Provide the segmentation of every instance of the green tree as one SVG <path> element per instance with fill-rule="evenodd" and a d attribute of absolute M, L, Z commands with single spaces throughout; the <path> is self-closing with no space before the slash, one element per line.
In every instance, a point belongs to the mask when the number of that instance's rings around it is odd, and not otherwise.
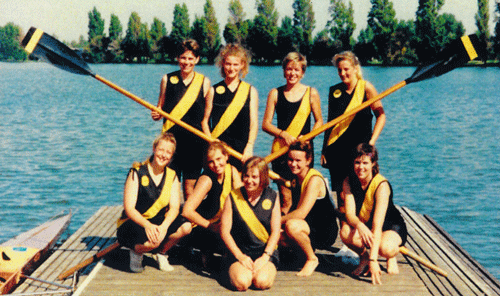
<path fill-rule="evenodd" d="M 353 33 L 356 28 L 356 24 L 354 22 L 354 11 L 353 6 L 351 1 L 349 1 L 347 6 L 344 0 L 330 0 L 330 4 L 329 11 L 331 19 L 327 23 L 327 29 L 332 39 L 336 44 L 337 50 L 352 50 L 354 44 Z"/>
<path fill-rule="evenodd" d="M 376 56 L 376 52 L 373 40 L 374 40 L 374 33 L 371 27 L 367 26 L 366 28 L 361 30 L 358 36 L 357 44 L 356 42 L 353 50 L 356 54 L 362 64 L 366 63 L 373 60 Z"/>
<path fill-rule="evenodd" d="M 172 57 L 175 57 L 177 53 L 175 52 L 179 44 L 184 40 L 190 37 L 190 23 L 189 18 L 188 9 L 185 3 L 181 4 L 183 5 L 177 4 L 175 5 L 173 15 L 172 30 L 170 34 L 170 38 L 171 44 L 169 51 Z"/>
<path fill-rule="evenodd" d="M 155 16 L 151 25 L 150 34 L 150 40 L 151 53 L 156 62 L 164 62 L 166 58 L 165 55 L 165 51 L 163 50 L 164 40 L 167 34 L 165 23 L 161 21 Z"/>
<path fill-rule="evenodd" d="M 209 46 L 208 43 L 208 27 L 206 21 L 207 20 L 203 17 L 195 16 L 195 21 L 194 19 L 193 25 L 190 31 L 191 37 L 191 38 L 196 40 L 198 43 L 200 47 L 202 56 L 207 56 L 207 51 Z"/>
<path fill-rule="evenodd" d="M 16 61 L 23 61 L 27 59 L 27 54 L 24 50 L 20 45 L 21 36 L 23 35 L 20 27 L 9 21 L 4 27 L 0 27 L 0 61 L 5 61 L 9 62 Z"/>
<path fill-rule="evenodd" d="M 393 36 L 397 22 L 395 18 L 395 11 L 392 2 L 389 0 L 371 0 L 372 6 L 368 16 L 368 25 L 372 30 L 374 34 L 373 42 L 374 42 L 376 53 L 376 58 L 380 59 L 385 64 L 392 64 L 394 59 Z"/>
<path fill-rule="evenodd" d="M 490 17 L 489 13 L 488 0 L 478 0 L 478 10 L 475 16 L 476 25 L 477 29 L 476 35 L 477 34 L 482 43 L 486 44 L 488 53 L 490 50 L 490 32 L 488 22 L 489 24 L 489 17 Z"/>
<path fill-rule="evenodd" d="M 254 54 L 254 57 L 257 62 L 266 63 L 273 63 L 277 56 L 276 51 L 278 27 L 277 25 L 278 19 L 278 11 L 275 9 L 274 0 L 257 0 L 257 13 L 249 29 L 248 44 Z"/>
<path fill-rule="evenodd" d="M 206 53 L 209 63 L 213 63 L 216 57 L 221 46 L 220 28 L 215 15 L 215 11 L 211 0 L 206 0 L 204 7 L 204 14 L 205 24 L 207 28 L 206 42 L 207 44 Z"/>
<path fill-rule="evenodd" d="M 496 21 L 494 29 L 494 35 L 492 39 L 492 46 L 494 53 L 495 58 L 500 58 L 500 1 L 496 1 L 495 6 L 495 15 L 496 13 L 495 21 Z"/>
<path fill-rule="evenodd" d="M 323 65 L 331 65 L 331 60 L 333 56 L 338 52 L 338 47 L 333 43 L 335 43 L 330 36 L 330 33 L 328 29 L 324 29 L 316 35 L 313 44 L 311 56 L 313 57 L 312 62 Z"/>
<path fill-rule="evenodd" d="M 444 4 L 444 0 L 419 0 L 419 3 L 416 14 L 415 28 L 416 38 L 416 52 L 420 62 L 427 62 L 435 58 L 440 48 L 438 32 L 439 25 L 438 21 L 439 15 L 439 11 Z"/>
<path fill-rule="evenodd" d="M 124 58 L 123 54 L 123 50 L 121 48 L 123 29 L 122 25 L 119 19 L 115 14 L 111 14 L 109 27 L 108 29 L 109 39 L 109 43 L 106 52 L 106 56 L 105 60 L 109 63 L 117 63 L 122 62 Z"/>
<path fill-rule="evenodd" d="M 315 21 L 313 9 L 311 0 L 295 0 L 292 6 L 294 10 L 293 23 L 296 35 L 297 40 L 296 41 L 300 52 L 305 55 L 309 55 L 311 51 L 312 45 L 312 33 L 315 27 Z"/>
<path fill-rule="evenodd" d="M 224 29 L 223 36 L 227 44 L 228 43 L 238 43 L 246 45 L 248 36 L 248 31 L 251 23 L 247 20 L 245 20 L 245 14 L 243 10 L 240 0 L 230 0 L 229 5 L 229 15 L 227 23 Z"/>
<path fill-rule="evenodd" d="M 457 21 L 454 15 L 447 13 L 438 16 L 437 22 L 438 24 L 438 45 L 440 49 L 445 47 L 453 41 L 459 38 L 465 34 L 465 29 L 463 25 L 460 21 Z"/>
<path fill-rule="evenodd" d="M 285 16 L 282 20 L 281 26 L 278 30 L 277 41 L 277 51 L 280 58 L 285 57 L 288 52 L 293 51 L 299 51 L 295 38 L 295 31 L 292 20 L 289 16 Z"/>
<path fill-rule="evenodd" d="M 409 20 L 407 21 L 402 20 L 397 23 L 393 37 L 392 47 L 393 49 L 393 64 L 402 65 L 409 65 L 414 64 L 417 60 L 417 56 L 415 51 L 412 45 L 415 41 L 415 23 Z"/>
<path fill-rule="evenodd" d="M 141 19 L 137 12 L 132 12 L 129 18 L 126 35 L 122 43 L 122 47 L 124 54 L 125 61 L 130 62 L 147 62 L 151 55 L 149 40 L 150 38 L 148 29 L 146 24 L 141 23 Z"/>
<path fill-rule="evenodd" d="M 105 22 L 100 13 L 95 6 L 88 14 L 89 21 L 88 26 L 88 30 L 89 52 L 91 61 L 96 63 L 104 61 L 105 54 L 108 44 L 107 40 L 105 39 L 104 30 L 105 29 L 104 24 Z"/>

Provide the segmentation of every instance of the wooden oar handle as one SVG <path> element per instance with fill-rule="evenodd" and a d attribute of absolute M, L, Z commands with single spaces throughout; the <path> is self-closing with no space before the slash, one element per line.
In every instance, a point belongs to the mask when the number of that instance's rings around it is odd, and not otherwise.
<path fill-rule="evenodd" d="M 197 136 L 210 143 L 216 140 L 190 125 L 172 116 L 158 107 L 153 105 L 130 92 L 115 84 L 108 80 L 103 77 L 96 74 L 92 76 L 101 82 L 135 101 L 136 102 L 149 109 L 157 112 L 164 117 Z M 226 144 L 225 147 L 230 155 L 240 160 L 243 158 L 243 155 Z M 281 180 L 288 187 L 290 187 L 290 182 L 281 178 L 276 172 L 270 171 L 269 174 L 270 177 L 275 180 Z"/>
<path fill-rule="evenodd" d="M 403 246 L 401 246 L 399 250 L 402 254 L 407 256 L 411 258 L 425 266 L 443 276 L 446 277 L 448 276 L 447 272 L 435 265 L 429 261 L 421 257 L 415 253 Z"/>
<path fill-rule="evenodd" d="M 407 83 L 406 81 L 402 81 L 381 93 L 377 96 L 363 103 L 350 111 L 345 113 L 323 125 L 300 137 L 299 140 L 303 142 L 310 140 L 351 116 L 368 107 L 374 103 L 380 100 L 399 89 L 405 86 Z M 279 157 L 287 152 L 289 147 L 285 146 L 264 158 L 267 163 L 268 163 Z"/>
<path fill-rule="evenodd" d="M 114 242 L 113 244 L 95 254 L 95 255 L 89 258 L 88 258 L 80 263 L 61 273 L 58 277 L 59 280 L 63 280 L 74 273 L 75 272 L 89 265 L 108 254 L 110 252 L 116 249 L 120 246 L 119 242 Z"/>

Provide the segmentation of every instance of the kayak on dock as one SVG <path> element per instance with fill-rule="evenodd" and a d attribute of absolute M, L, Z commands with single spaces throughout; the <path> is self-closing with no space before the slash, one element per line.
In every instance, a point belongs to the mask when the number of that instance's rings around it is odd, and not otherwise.
<path fill-rule="evenodd" d="M 49 253 L 62 234 L 67 228 L 70 222 L 72 215 L 71 211 L 67 214 L 64 214 L 50 220 L 5 242 L 0 245 L 0 294 L 5 294 L 10 292 L 19 282 L 22 275 L 26 275 L 30 273 L 45 260 Z"/>

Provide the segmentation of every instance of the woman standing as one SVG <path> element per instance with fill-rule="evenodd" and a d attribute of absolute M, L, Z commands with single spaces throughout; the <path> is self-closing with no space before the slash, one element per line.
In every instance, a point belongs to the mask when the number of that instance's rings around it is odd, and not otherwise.
<path fill-rule="evenodd" d="M 381 272 L 378 262 L 378 255 L 387 258 L 387 273 L 392 274 L 399 273 L 396 256 L 399 252 L 399 247 L 406 243 L 407 231 L 403 218 L 393 203 L 393 193 L 389 182 L 379 172 L 377 150 L 372 145 L 362 143 L 356 149 L 354 167 L 355 176 L 346 178 L 343 185 L 342 197 L 345 202 L 345 208 L 339 209 L 345 213 L 347 221 L 343 221 L 340 233 L 341 239 L 347 246 L 360 255 L 360 264 L 353 274 L 358 276 L 363 274 L 368 269 L 371 274 L 373 284 L 381 284 L 380 276 Z"/>
<path fill-rule="evenodd" d="M 212 95 L 210 84 L 210 80 L 203 75 L 194 71 L 194 67 L 200 60 L 200 48 L 198 44 L 195 40 L 189 39 L 181 43 L 178 49 L 177 59 L 180 70 L 164 75 L 161 81 L 159 97 L 157 106 L 174 117 L 202 131 L 201 122 L 207 106 L 207 101 Z M 176 137 L 177 143 L 177 152 L 170 167 L 176 171 L 178 176 L 183 178 L 183 191 L 186 199 L 188 199 L 194 188 L 196 180 L 201 174 L 205 146 L 205 142 L 190 132 L 165 119 L 162 132 L 170 131 Z M 162 117 L 158 112 L 152 111 L 152 116 L 153 120 L 158 120 Z"/>
<path fill-rule="evenodd" d="M 363 143 L 375 144 L 385 125 L 386 117 L 382 103 L 379 101 L 374 103 L 368 108 L 361 111 L 333 127 L 325 133 L 321 162 L 323 166 L 328 168 L 330 172 L 332 190 L 337 192 L 337 196 L 342 190 L 342 182 L 352 170 L 352 152 L 358 144 Z M 374 86 L 369 82 L 363 80 L 359 60 L 352 52 L 346 51 L 334 56 L 333 61 L 342 82 L 330 87 L 329 94 L 328 122 L 360 105 L 364 102 L 377 96 L 377 92 Z M 375 115 L 376 119 L 375 125 L 372 132 L 372 110 Z"/>
<path fill-rule="evenodd" d="M 229 278 L 233 287 L 240 291 L 247 290 L 252 284 L 257 289 L 268 289 L 272 286 L 277 272 L 278 256 L 277 246 L 280 233 L 280 211 L 279 200 L 276 193 L 269 186 L 268 167 L 261 157 L 252 157 L 245 164 L 243 168 L 243 187 L 233 190 L 224 207 L 221 222 L 221 236 L 230 252 Z"/>
<path fill-rule="evenodd" d="M 316 89 L 301 83 L 307 67 L 307 61 L 305 57 L 299 53 L 295 52 L 291 52 L 284 59 L 282 65 L 286 81 L 285 85 L 271 90 L 268 96 L 267 103 L 262 125 L 262 129 L 266 132 L 275 137 L 272 149 L 273 152 L 284 146 L 288 146 L 297 140 L 298 137 L 311 131 L 311 126 L 310 115 L 312 111 L 315 121 L 315 123 L 312 129 L 319 127 L 323 124 L 321 112 L 320 98 Z M 290 181 L 293 177 L 287 164 L 287 156 L 285 155 L 278 158 L 272 162 L 272 169 L 282 177 Z M 281 183 L 279 187 L 282 206 L 282 213 L 286 215 L 291 205 L 291 192 Z M 277 116 L 277 127 L 272 123 L 274 112 Z"/>
<path fill-rule="evenodd" d="M 213 86 L 213 99 L 208 99 L 206 112 L 202 122 L 203 130 L 206 134 L 218 139 L 224 142 L 243 155 L 242 161 L 231 158 L 229 163 L 241 170 L 242 165 L 247 159 L 253 155 L 253 149 L 258 129 L 258 94 L 255 88 L 249 84 L 241 80 L 248 72 L 251 59 L 249 53 L 240 44 L 228 44 L 221 51 L 217 59 L 217 64 L 221 70 L 221 74 L 224 80 Z"/>
<path fill-rule="evenodd" d="M 197 226 L 193 230 L 191 235 L 194 245 L 201 250 L 205 256 L 210 251 L 218 249 L 216 245 L 220 240 L 220 219 L 225 202 L 231 191 L 242 186 L 241 178 L 237 169 L 228 163 L 228 153 L 221 142 L 214 142 L 209 145 L 206 155 L 206 168 L 203 173 L 197 181 L 193 193 L 184 205 L 182 215 Z"/>
<path fill-rule="evenodd" d="M 178 217 L 181 197 L 180 184 L 175 172 L 167 167 L 175 151 L 176 141 L 172 134 L 166 133 L 157 137 L 153 143 L 153 155 L 144 163 L 135 163 L 130 170 L 125 184 L 124 195 L 124 210 L 121 217 L 118 221 L 117 238 L 121 245 L 130 248 L 130 269 L 134 272 L 143 272 L 142 260 L 143 254 L 154 250 L 158 252 L 157 259 L 160 270 L 167 271 L 173 270 L 164 254 L 182 238 L 190 232 L 191 227 L 190 223 Z"/>

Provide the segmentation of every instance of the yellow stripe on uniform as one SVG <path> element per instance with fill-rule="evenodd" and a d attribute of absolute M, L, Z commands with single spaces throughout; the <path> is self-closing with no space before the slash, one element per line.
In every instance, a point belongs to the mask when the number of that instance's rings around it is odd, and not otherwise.
<path fill-rule="evenodd" d="M 234 121 L 244 106 L 247 100 L 250 89 L 250 85 L 242 80 L 232 101 L 227 108 L 219 120 L 219 121 L 214 129 L 211 134 L 213 138 L 218 138 Z"/>
<path fill-rule="evenodd" d="M 478 55 L 469 37 L 470 36 L 462 36 L 461 39 L 464 46 L 469 56 L 470 60 L 473 60 L 477 58 L 478 56 Z"/>
<path fill-rule="evenodd" d="M 31 54 L 34 50 L 42 36 L 44 32 L 42 30 L 38 29 L 36 29 L 25 48 L 26 51 Z"/>
<path fill-rule="evenodd" d="M 232 191 L 231 194 L 234 202 L 238 210 L 240 215 L 251 231 L 261 242 L 266 243 L 269 238 L 269 234 L 264 226 L 259 220 L 250 206 L 244 197 L 242 193 L 240 188 L 239 188 Z"/>

